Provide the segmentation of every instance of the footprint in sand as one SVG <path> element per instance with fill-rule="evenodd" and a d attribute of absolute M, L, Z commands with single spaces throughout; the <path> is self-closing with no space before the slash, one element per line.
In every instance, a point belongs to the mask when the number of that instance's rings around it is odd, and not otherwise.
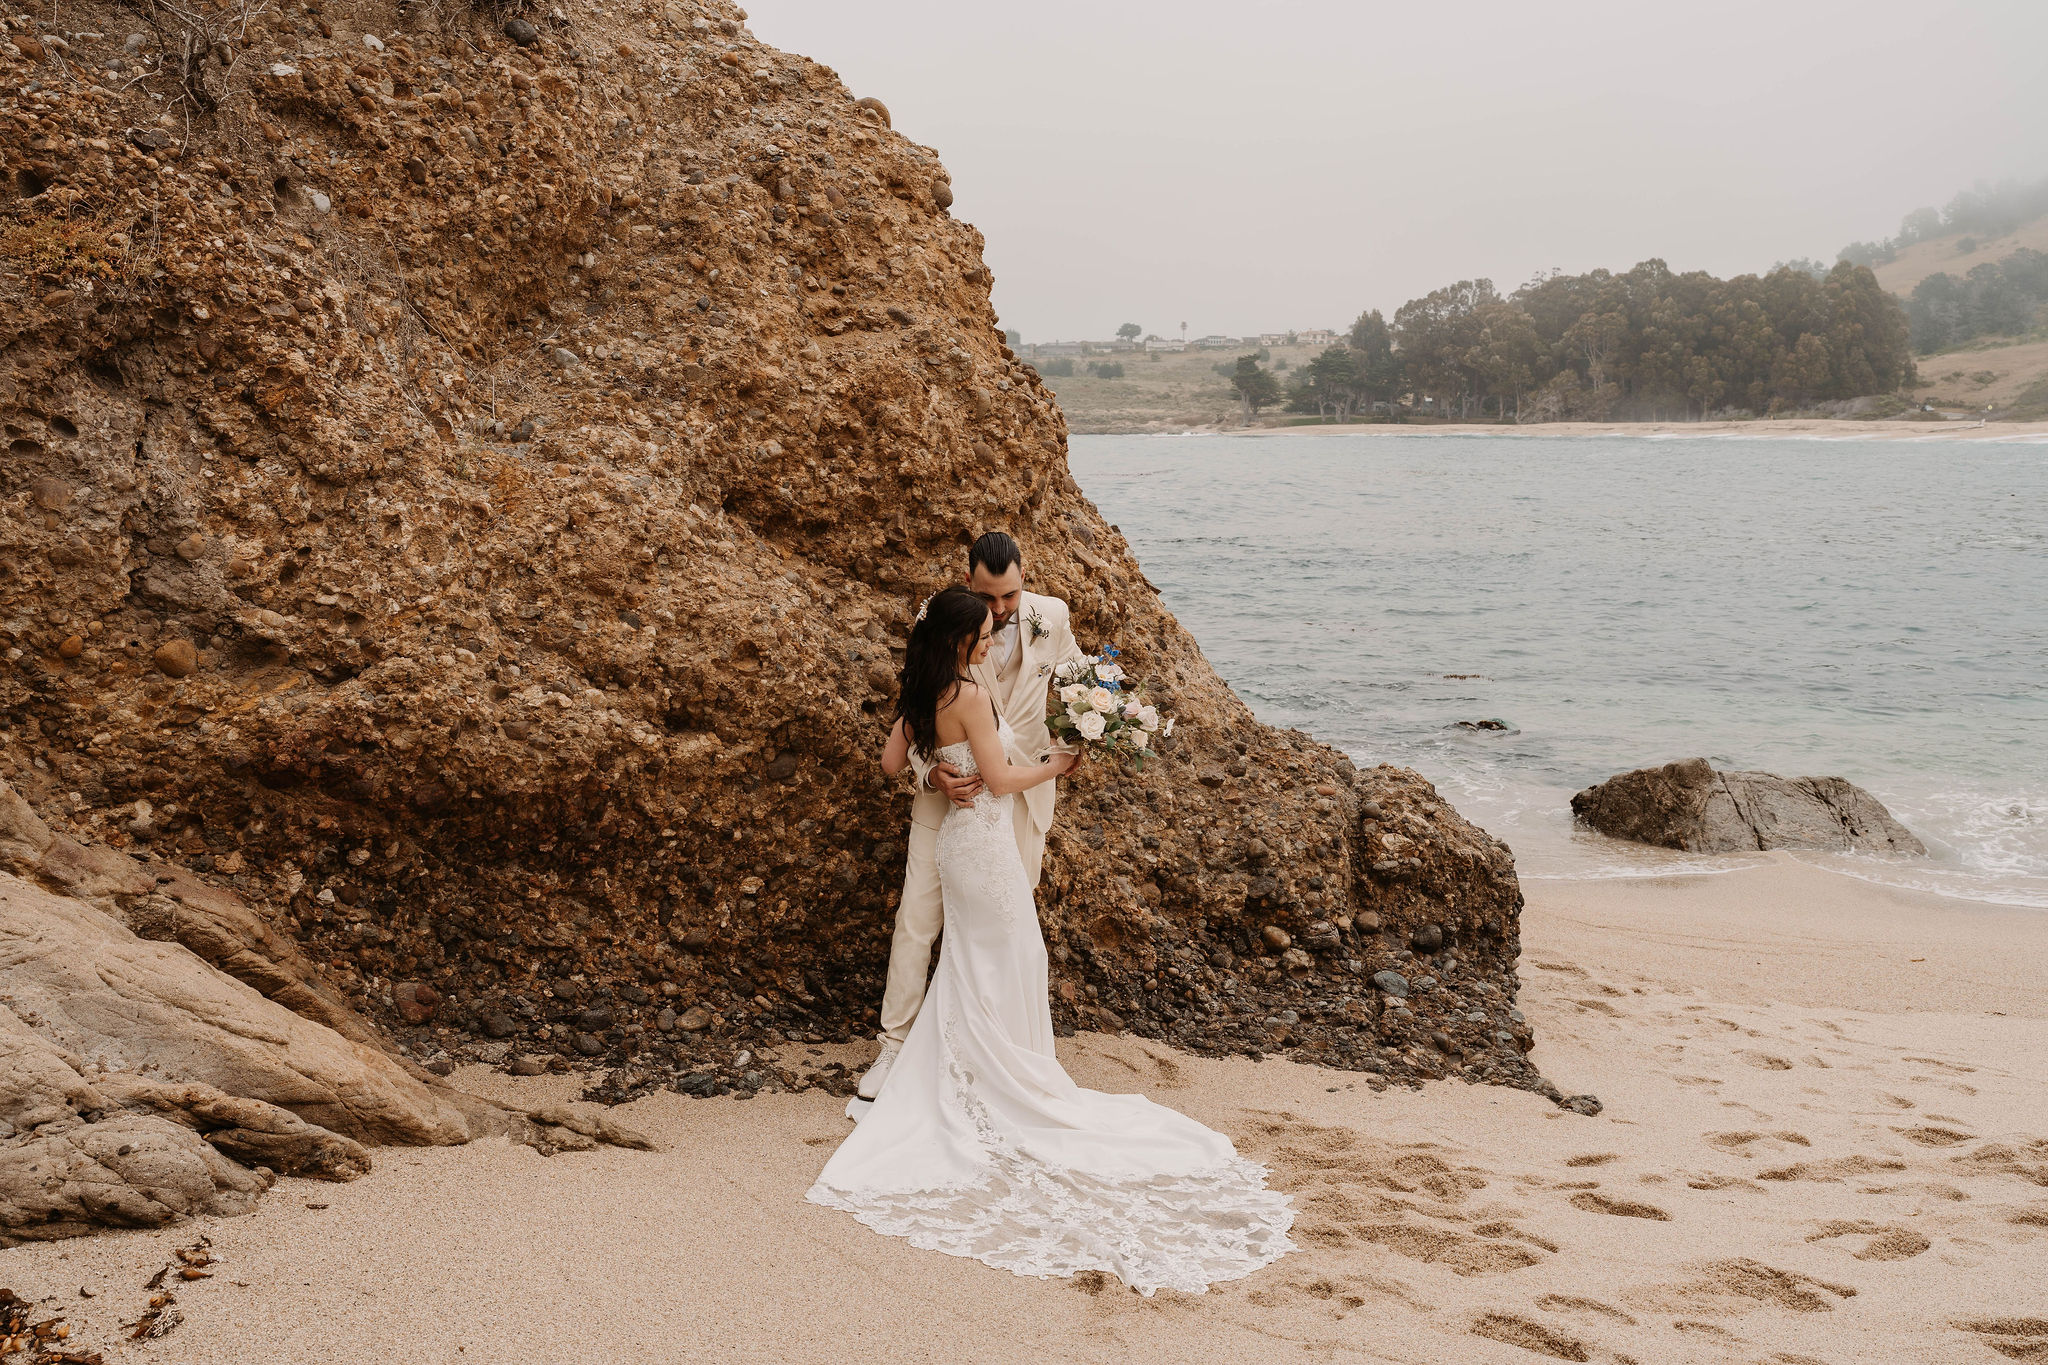
<path fill-rule="evenodd" d="M 1474 1335 L 1516 1346 L 1550 1358 L 1587 1363 L 1591 1358 L 1588 1346 L 1579 1340 L 1554 1331 L 1540 1323 L 1510 1314 L 1489 1311 L 1476 1319 L 1469 1330 Z"/>
<path fill-rule="evenodd" d="M 1856 1259 L 1866 1261 L 1897 1261 L 1910 1259 L 1928 1250 L 1931 1245 L 1928 1239 L 1912 1229 L 1894 1224 L 1880 1224 L 1862 1220 L 1839 1220 L 1825 1223 L 1805 1239 L 1810 1243 L 1848 1237 L 1870 1237 L 1863 1248 L 1852 1253 Z"/>
<path fill-rule="evenodd" d="M 1688 1180 L 1688 1187 L 1695 1190 L 1710 1191 L 1733 1188 L 1762 1191 L 1762 1187 L 1747 1178 L 1711 1174 Z"/>
<path fill-rule="evenodd" d="M 2012 1175 L 2039 1186 L 2048 1187 L 2048 1139 L 2031 1139 L 2015 1144 L 1994 1142 L 1986 1144 L 1973 1152 L 1958 1155 L 1950 1159 L 1956 1166 L 1973 1175 Z"/>
<path fill-rule="evenodd" d="M 1187 1083 L 1180 1064 L 1169 1056 L 1155 1052 L 1148 1048 L 1141 1048 L 1147 1059 L 1152 1063 L 1153 1071 L 1152 1084 L 1161 1089 L 1184 1089 Z"/>
<path fill-rule="evenodd" d="M 1908 1098 L 1886 1093 L 1878 1095 L 1879 1099 L 1901 1109 L 1912 1109 L 1917 1108 L 1916 1102 Z"/>
<path fill-rule="evenodd" d="M 1487 1188 L 1488 1179 L 1474 1168 L 1453 1165 L 1435 1144 L 1392 1144 L 1375 1141 L 1353 1130 L 1309 1124 L 1290 1114 L 1267 1114 L 1259 1126 L 1274 1187 L 1295 1196 L 1298 1210 L 1294 1236 L 1305 1244 L 1332 1249 L 1363 1244 L 1379 1245 L 1410 1259 L 1442 1265 L 1462 1276 L 1507 1272 L 1537 1263 L 1556 1246 L 1501 1219 L 1471 1227 L 1474 1214 L 1466 1207 L 1475 1192 Z"/>
<path fill-rule="evenodd" d="M 1976 1135 L 1949 1128 L 1928 1125 L 1908 1128 L 1893 1128 L 1894 1132 L 1919 1145 L 1930 1147 L 1949 1147 L 1976 1140 Z"/>
<path fill-rule="evenodd" d="M 1569 1168 L 1593 1167 L 1607 1164 L 1621 1158 L 1619 1153 L 1594 1153 L 1574 1156 L 1566 1159 L 1563 1164 Z"/>
<path fill-rule="evenodd" d="M 1573 1196 L 1570 1201 L 1573 1206 L 1584 1211 L 1664 1222 L 1670 1221 L 1670 1215 L 1663 1210 L 1648 1204 L 1613 1198 L 1593 1192 L 1584 1192 Z"/>
<path fill-rule="evenodd" d="M 1926 1065 L 1957 1074 L 1973 1074 L 1977 1069 L 1971 1066 L 1947 1062 L 1940 1059 L 1916 1056 L 1904 1056 L 1903 1061 Z"/>
<path fill-rule="evenodd" d="M 1705 1135 L 1705 1139 L 1709 1144 L 1727 1152 L 1747 1156 L 1755 1155 L 1748 1150 L 1752 1144 L 1764 1142 L 1810 1147 L 1811 1141 L 1802 1134 L 1787 1130 L 1769 1133 L 1744 1130 L 1709 1134 Z"/>
<path fill-rule="evenodd" d="M 1786 1059 L 1775 1055 L 1749 1050 L 1739 1050 L 1734 1054 L 1753 1067 L 1768 1070 L 1792 1070 L 1793 1063 Z"/>
<path fill-rule="evenodd" d="M 2009 1215 L 2008 1221 L 2016 1225 L 2048 1228 L 2048 1206 L 2018 1210 Z"/>
<path fill-rule="evenodd" d="M 1907 1170 L 1905 1163 L 1892 1159 L 1857 1155 L 1804 1163 L 1757 1172 L 1757 1179 L 1768 1181 L 1808 1181 L 1826 1183 L 1839 1182 L 1851 1176 Z"/>
<path fill-rule="evenodd" d="M 1609 1017 L 1618 1018 L 1625 1017 L 1623 1012 L 1602 1000 L 1584 999 L 1573 999 L 1571 1003 L 1585 1010 L 1602 1014 Z"/>
<path fill-rule="evenodd" d="M 1957 1329 L 1976 1334 L 1987 1347 L 2010 1359 L 2027 1361 L 2048 1360 L 2048 1319 L 2007 1317 L 1951 1323 Z"/>
<path fill-rule="evenodd" d="M 1836 1300 L 1854 1297 L 1858 1291 L 1852 1286 L 1834 1284 L 1798 1273 L 1784 1271 L 1748 1258 L 1734 1258 L 1705 1263 L 1695 1279 L 1631 1292 L 1628 1298 L 1639 1307 L 1656 1311 L 1721 1313 L 1742 1313 L 1759 1306 L 1772 1306 L 1802 1313 L 1832 1312 Z"/>
<path fill-rule="evenodd" d="M 1638 1320 L 1623 1310 L 1593 1299 L 1559 1294 L 1547 1294 L 1536 1299 L 1536 1306 L 1546 1311 L 1563 1315 L 1572 1314 L 1596 1316 L 1631 1326 L 1637 1325 Z"/>

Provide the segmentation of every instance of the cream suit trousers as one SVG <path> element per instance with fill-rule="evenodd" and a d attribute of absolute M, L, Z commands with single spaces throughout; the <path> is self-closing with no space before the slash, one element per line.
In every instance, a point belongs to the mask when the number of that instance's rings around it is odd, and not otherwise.
<path fill-rule="evenodd" d="M 880 1014 L 880 1039 L 900 1044 L 906 1039 L 923 1000 L 931 958 L 931 949 L 943 926 L 943 903 L 935 853 L 938 827 L 948 806 L 941 797 L 935 802 L 927 797 L 914 802 L 909 835 L 905 879 L 892 938 L 885 991 Z M 1021 793 L 1009 798 L 1015 803 L 1012 813 L 1018 853 L 1034 892 L 1040 881 L 1047 832 L 1034 826 Z"/>

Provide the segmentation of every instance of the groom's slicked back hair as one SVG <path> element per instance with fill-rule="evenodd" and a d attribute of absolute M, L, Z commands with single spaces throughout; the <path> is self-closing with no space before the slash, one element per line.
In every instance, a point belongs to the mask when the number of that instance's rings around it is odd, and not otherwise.
<path fill-rule="evenodd" d="M 969 548 L 968 569 L 970 576 L 979 568 L 986 569 L 992 576 L 1000 576 L 1021 563 L 1021 550 L 1015 539 L 1007 533 L 992 530 L 979 536 Z"/>

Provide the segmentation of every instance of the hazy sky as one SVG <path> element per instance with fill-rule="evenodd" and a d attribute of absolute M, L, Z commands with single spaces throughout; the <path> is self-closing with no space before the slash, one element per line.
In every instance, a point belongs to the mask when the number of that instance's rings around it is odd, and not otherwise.
<path fill-rule="evenodd" d="M 1378 4 L 1361 0 L 1221 4 L 1213 1 L 752 0 L 749 25 L 761 39 L 834 67 L 855 93 L 883 99 L 902 133 L 937 150 L 953 175 L 956 214 L 983 230 L 1001 320 L 1031 340 L 1109 336 L 1125 320 L 1166 335 L 1186 320 L 1192 335 L 1345 325 L 1365 307 L 1386 309 L 1447 282 L 1483 274 L 1507 290 L 1541 269 L 1625 268 L 1648 257 L 1728 275 L 1890 234 L 1910 208 L 1942 203 L 1976 179 L 2048 175 L 2048 0 L 1661 0 Z"/>

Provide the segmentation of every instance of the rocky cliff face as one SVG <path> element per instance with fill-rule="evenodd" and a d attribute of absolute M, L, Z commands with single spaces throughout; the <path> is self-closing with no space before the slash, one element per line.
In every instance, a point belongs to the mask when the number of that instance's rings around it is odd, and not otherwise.
<path fill-rule="evenodd" d="M 1195 1048 L 1284 1049 L 1392 1075 L 1469 1074 L 1541 1085 L 1520 1058 L 1529 1034 L 1511 1010 L 1519 892 L 1508 853 L 1406 771 L 1354 768 L 1308 737 L 1263 729 L 1218 679 L 1067 471 L 1060 412 L 996 327 L 978 232 L 952 217 L 946 171 L 821 66 L 755 43 L 730 5 L 682 2 L 539 12 L 318 1 L 181 19 L 95 3 L 10 20 L 0 132 L 6 182 L 0 417 L 10 449 L 0 481 L 0 740 L 7 776 L 61 831 L 224 881 L 261 916 L 215 946 L 304 1010 L 363 1008 L 421 1060 L 613 1061 L 611 1093 L 673 1083 L 698 1093 L 779 1082 L 735 1055 L 758 1041 L 850 1037 L 871 1028 L 901 867 L 906 801 L 874 768 L 909 613 L 990 526 L 1018 534 L 1034 587 L 1069 599 L 1083 643 L 1117 645 L 1181 720 L 1165 759 L 1139 775 L 1096 766 L 1065 788 L 1042 899 L 1062 1025 L 1133 1028 Z M 1406 997 L 1369 984 L 1394 970 Z"/>

